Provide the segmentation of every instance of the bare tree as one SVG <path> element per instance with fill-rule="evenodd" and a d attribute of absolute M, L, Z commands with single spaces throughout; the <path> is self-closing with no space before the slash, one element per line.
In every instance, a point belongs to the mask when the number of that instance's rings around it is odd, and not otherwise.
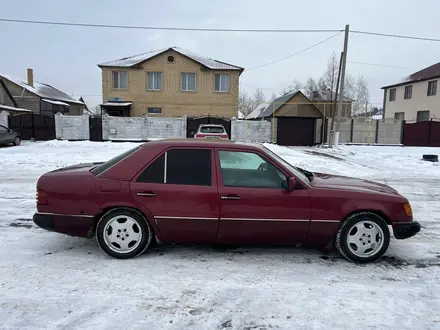
<path fill-rule="evenodd" d="M 318 91 L 318 85 L 316 81 L 311 77 L 309 77 L 304 87 L 306 96 L 310 98 L 312 98 L 314 94 L 314 92 Z"/>
<path fill-rule="evenodd" d="M 278 94 L 274 92 L 273 91 L 272 95 L 269 100 L 272 101 L 278 97 Z"/>
<path fill-rule="evenodd" d="M 252 100 L 254 102 L 255 106 L 255 107 L 264 102 L 265 102 L 265 95 L 262 89 L 258 88 L 254 92 Z"/>
<path fill-rule="evenodd" d="M 331 100 L 336 92 L 336 88 L 339 66 L 339 62 L 335 52 L 333 52 L 329 60 L 328 60 L 326 69 L 322 77 L 321 76 L 322 81 L 322 85 L 325 86 L 325 90 L 330 92 L 329 96 Z"/>
<path fill-rule="evenodd" d="M 365 78 L 361 75 L 360 75 L 354 80 L 352 92 L 352 98 L 356 101 L 353 103 L 353 107 L 352 111 L 354 115 L 360 114 L 364 112 L 365 112 L 365 107 L 367 103 L 369 100 L 369 95 L 368 84 Z"/>
<path fill-rule="evenodd" d="M 238 103 L 239 110 L 245 117 L 253 110 L 253 106 L 252 99 L 248 96 L 246 92 L 240 92 L 239 97 L 239 105 Z"/>

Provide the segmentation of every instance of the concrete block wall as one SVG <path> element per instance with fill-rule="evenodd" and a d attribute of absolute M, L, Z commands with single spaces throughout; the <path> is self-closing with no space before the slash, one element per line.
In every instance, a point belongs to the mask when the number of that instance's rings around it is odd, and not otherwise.
<path fill-rule="evenodd" d="M 150 117 L 146 116 L 138 117 L 114 117 L 107 115 L 103 115 L 103 139 L 107 140 L 124 141 L 122 140 L 139 141 L 145 141 L 151 139 L 186 138 L 186 124 L 187 120 L 186 116 L 182 117 Z"/>
<path fill-rule="evenodd" d="M 68 115 L 66 116 L 58 112 L 55 116 L 55 131 L 57 139 L 66 140 L 90 140 L 89 119 L 89 115 L 86 113 L 80 116 L 72 116 Z"/>
<path fill-rule="evenodd" d="M 121 141 L 125 140 L 134 141 L 143 141 L 147 140 L 148 136 L 147 131 L 147 117 L 114 117 L 106 115 L 103 116 L 103 140 L 117 140 Z"/>
<path fill-rule="evenodd" d="M 323 120 L 321 118 L 317 118 L 315 122 L 315 143 L 321 143 L 321 138 L 323 131 L 322 133 L 323 125 Z"/>
<path fill-rule="evenodd" d="M 186 138 L 186 130 L 187 118 L 188 117 L 184 116 L 179 118 L 153 117 L 147 117 L 147 126 L 148 138 L 152 139 L 157 138 Z"/>
<path fill-rule="evenodd" d="M 370 120 L 362 118 L 358 119 L 353 119 L 353 133 L 352 143 L 366 143 L 370 144 L 375 143 L 376 139 L 377 120 Z"/>
<path fill-rule="evenodd" d="M 396 120 L 392 118 L 388 118 L 380 121 L 379 120 L 378 139 L 378 143 L 383 144 L 398 144 L 402 143 L 401 139 L 402 135 L 402 121 Z"/>
<path fill-rule="evenodd" d="M 340 124 L 339 139 L 339 143 L 343 144 L 346 143 L 350 143 L 351 131 L 351 119 L 349 118 L 340 118 Z M 331 119 L 329 119 L 328 122 L 327 137 L 327 141 L 330 141 L 330 137 Z M 334 123 L 334 129 L 336 126 L 336 119 Z"/>
<path fill-rule="evenodd" d="M 271 123 L 267 121 L 255 121 L 239 120 L 234 117 L 231 121 L 231 140 L 251 142 L 271 142 Z"/>
<path fill-rule="evenodd" d="M 342 144 L 346 143 L 381 144 L 401 144 L 402 129 L 403 129 L 402 121 L 396 120 L 392 118 L 379 120 L 374 120 L 362 118 L 355 119 L 345 118 L 341 118 L 340 135 L 339 142 Z M 330 121 L 329 119 L 328 127 L 328 131 L 330 131 Z"/>
<path fill-rule="evenodd" d="M 9 113 L 6 111 L 0 111 L 0 125 L 2 125 L 6 127 L 8 127 L 8 117 Z"/>

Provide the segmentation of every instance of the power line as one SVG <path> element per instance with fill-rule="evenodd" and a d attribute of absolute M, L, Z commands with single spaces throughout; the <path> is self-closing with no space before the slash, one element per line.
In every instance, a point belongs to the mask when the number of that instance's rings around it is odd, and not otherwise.
<path fill-rule="evenodd" d="M 411 67 L 397 66 L 391 65 L 379 64 L 373 63 L 361 62 L 351 61 L 347 61 L 347 63 L 356 64 L 364 65 L 375 66 L 383 67 L 398 68 L 411 69 Z"/>
<path fill-rule="evenodd" d="M 343 30 L 335 29 L 236 29 L 214 28 L 196 28 L 174 27 L 145 26 L 135 25 L 119 25 L 101 24 L 81 23 L 50 21 L 26 20 L 0 18 L 0 22 L 21 23 L 31 24 L 50 25 L 72 26 L 81 27 L 107 28 L 130 29 L 155 30 L 187 31 L 210 32 L 255 32 L 260 33 L 264 32 L 271 33 L 312 33 L 335 32 L 340 32 Z"/>
<path fill-rule="evenodd" d="M 342 32 L 339 32 L 319 42 L 297 52 L 286 56 L 277 60 L 261 65 L 251 68 L 245 70 L 244 72 L 257 69 L 263 67 L 282 61 L 302 53 L 319 45 L 339 35 Z"/>
<path fill-rule="evenodd" d="M 392 34 L 380 33 L 364 31 L 352 30 L 349 31 L 352 33 L 361 34 L 377 36 L 388 37 L 405 39 L 420 40 L 425 41 L 429 41 L 440 42 L 440 39 L 432 38 L 421 37 Z"/>
<path fill-rule="evenodd" d="M 258 89 L 267 90 L 271 90 L 275 91 L 280 90 L 280 88 L 276 89 L 277 88 L 271 88 L 259 87 L 251 85 L 244 83 L 240 83 L 243 85 L 254 88 Z"/>
<path fill-rule="evenodd" d="M 31 24 L 50 25 L 72 26 L 81 27 L 107 28 L 128 29 L 159 30 L 182 31 L 213 32 L 239 32 L 262 33 L 313 33 L 336 32 L 341 32 L 345 30 L 341 29 L 243 29 L 209 28 L 196 28 L 174 27 L 145 26 L 135 25 L 119 25 L 103 24 L 81 23 L 54 21 L 24 20 L 16 19 L 0 18 L 0 22 L 19 23 Z M 440 39 L 423 37 L 412 36 L 393 34 L 354 30 L 350 30 L 351 33 L 387 37 L 429 41 L 440 42 Z"/>

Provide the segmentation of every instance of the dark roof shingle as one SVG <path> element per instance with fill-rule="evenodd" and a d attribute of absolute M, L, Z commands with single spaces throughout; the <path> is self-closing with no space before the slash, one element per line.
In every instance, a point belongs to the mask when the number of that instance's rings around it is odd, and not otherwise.
<path fill-rule="evenodd" d="M 42 98 L 66 102 L 70 103 L 83 104 L 84 103 L 75 99 L 63 92 L 50 85 L 38 82 L 34 82 L 33 86 L 29 85 L 19 78 L 13 77 L 12 76 L 0 73 L 0 78 L 4 78 L 38 96 Z"/>
<path fill-rule="evenodd" d="M 432 78 L 440 77 L 440 62 L 413 73 L 403 81 L 395 84 L 389 85 L 382 87 L 382 89 L 397 86 L 404 85 L 410 83 L 421 81 L 428 80 Z"/>

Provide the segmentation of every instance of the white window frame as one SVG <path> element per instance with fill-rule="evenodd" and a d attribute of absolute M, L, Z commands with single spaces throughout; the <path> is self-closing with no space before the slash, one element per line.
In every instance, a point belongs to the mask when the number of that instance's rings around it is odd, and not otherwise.
<path fill-rule="evenodd" d="M 225 93 L 229 92 L 230 88 L 230 76 L 229 74 L 219 73 L 217 74 L 215 74 L 214 84 L 214 88 L 215 92 L 224 93 Z M 221 89 L 222 83 L 222 76 L 227 76 L 228 81 L 227 90 L 223 90 Z M 219 88 L 217 91 L 215 84 L 216 86 L 216 77 L 219 76 Z"/>
<path fill-rule="evenodd" d="M 128 89 L 128 71 L 112 71 L 112 88 L 115 89 L 124 89 L 124 90 Z M 123 74 L 124 72 L 127 76 L 127 86 L 125 87 L 121 87 L 121 74 Z M 117 74 L 117 87 L 115 87 L 115 74 Z"/>
<path fill-rule="evenodd" d="M 195 92 L 197 88 L 197 80 L 196 73 L 194 72 L 181 72 L 181 91 L 186 92 Z M 194 77 L 194 89 L 190 89 L 188 88 L 189 84 L 188 85 L 189 79 L 189 78 L 192 74 Z M 185 78 L 186 88 L 185 90 L 183 87 L 183 82 Z"/>
<path fill-rule="evenodd" d="M 150 91 L 161 91 L 163 86 L 163 76 L 162 72 L 158 71 L 148 71 L 147 74 L 147 90 Z M 159 87 L 155 85 L 158 85 L 157 79 L 157 75 L 160 75 L 161 79 L 161 81 L 160 88 L 156 88 Z M 153 86 L 150 86 L 149 81 L 150 83 L 150 78 L 149 80 L 150 74 L 154 75 L 153 76 Z"/>

